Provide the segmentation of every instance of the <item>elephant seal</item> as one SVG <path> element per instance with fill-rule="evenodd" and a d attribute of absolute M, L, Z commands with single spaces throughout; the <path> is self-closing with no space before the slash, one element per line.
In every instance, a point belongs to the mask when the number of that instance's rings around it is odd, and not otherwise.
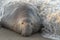
<path fill-rule="evenodd" d="M 28 36 L 31 35 L 32 33 L 38 32 L 38 30 L 40 29 L 40 18 L 38 14 L 39 12 L 38 12 L 38 9 L 33 5 L 28 3 L 23 3 L 23 2 L 22 3 L 11 3 L 11 4 L 10 3 L 8 4 L 9 6 L 6 5 L 5 7 L 5 11 L 4 14 L 7 14 L 6 15 L 2 17 L 1 22 L 2 25 L 4 25 L 4 27 L 8 28 L 18 33 L 21 33 L 21 35 L 23 35 L 23 36 Z M 13 9 L 15 9 L 14 11 Z M 9 4 L 10 4 L 10 5 Z M 15 7 L 15 8 L 14 8 Z M 12 10 L 12 11 L 11 11 Z"/>

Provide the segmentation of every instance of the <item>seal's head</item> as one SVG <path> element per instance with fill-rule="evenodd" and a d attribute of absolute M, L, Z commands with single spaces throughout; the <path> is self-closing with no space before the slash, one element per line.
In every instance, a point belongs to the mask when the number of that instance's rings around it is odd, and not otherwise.
<path fill-rule="evenodd" d="M 35 21 L 30 18 L 35 17 L 30 15 L 35 15 L 34 12 L 30 6 L 32 5 L 23 4 L 25 5 L 21 4 L 23 5 L 18 7 L 20 8 L 16 8 L 18 9 L 14 12 L 17 14 L 14 15 L 16 15 L 15 19 L 17 16 L 17 25 L 21 28 L 19 29 L 21 34 L 21 35 L 26 36 L 27 36 L 31 35 L 33 30 L 32 31 L 33 23 L 32 21 Z"/>
<path fill-rule="evenodd" d="M 6 23 L 4 24 L 9 26 L 7 27 L 9 28 L 16 32 L 21 33 L 21 35 L 25 36 L 29 36 L 33 33 L 38 31 L 40 27 L 39 24 L 40 26 L 40 21 L 39 23 L 40 19 L 38 15 L 37 16 L 38 13 L 37 8 L 31 4 L 25 3 L 21 3 L 20 5 L 20 2 L 18 6 L 17 4 L 16 10 L 15 8 L 13 12 L 8 14 L 3 18 L 2 19 L 2 23 Z M 6 22 L 6 20 L 7 20 L 7 21 Z"/>
<path fill-rule="evenodd" d="M 18 22 L 17 23 L 20 27 L 20 29 L 21 35 L 26 36 L 28 36 L 32 34 L 34 28 L 34 31 L 38 32 L 36 31 L 40 28 L 36 26 L 36 27 L 34 26 L 38 24 L 37 21 L 39 22 L 39 19 L 37 15 L 37 11 L 32 5 L 28 4 L 25 4 L 23 5 L 19 8 L 18 8 L 17 12 L 14 12 L 20 14 L 18 15 L 16 14 L 18 18 L 17 20 Z M 35 31 L 35 29 L 36 29 L 36 30 Z"/>

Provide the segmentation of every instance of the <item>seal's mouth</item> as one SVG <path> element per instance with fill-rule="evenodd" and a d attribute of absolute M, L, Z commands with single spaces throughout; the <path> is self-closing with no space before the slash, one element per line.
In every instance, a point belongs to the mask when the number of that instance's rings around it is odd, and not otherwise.
<path fill-rule="evenodd" d="M 32 29 L 30 25 L 28 24 L 24 25 L 22 28 L 21 35 L 26 36 L 30 36 L 32 33 Z"/>

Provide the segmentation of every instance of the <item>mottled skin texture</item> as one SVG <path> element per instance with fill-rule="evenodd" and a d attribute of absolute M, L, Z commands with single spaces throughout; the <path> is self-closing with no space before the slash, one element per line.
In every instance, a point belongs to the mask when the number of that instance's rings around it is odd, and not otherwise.
<path fill-rule="evenodd" d="M 13 13 L 10 13 L 4 16 L 1 20 L 2 26 L 3 24 L 5 28 L 6 27 L 16 32 L 21 33 L 21 35 L 26 36 L 28 36 L 35 32 L 39 32 L 38 31 L 40 28 L 40 17 L 39 17 L 37 8 L 33 6 L 30 4 L 25 3 L 21 3 L 20 5 L 19 3 L 19 7 L 18 5 L 16 9 Z"/>
<path fill-rule="evenodd" d="M 50 0 L 46 2 L 43 0 L 43 1 L 39 6 L 38 4 L 38 8 L 40 13 L 39 14 L 42 21 L 42 25 L 45 27 L 42 29 L 42 33 L 41 33 L 43 37 L 54 39 L 58 40 L 59 39 L 60 40 L 60 0 Z"/>

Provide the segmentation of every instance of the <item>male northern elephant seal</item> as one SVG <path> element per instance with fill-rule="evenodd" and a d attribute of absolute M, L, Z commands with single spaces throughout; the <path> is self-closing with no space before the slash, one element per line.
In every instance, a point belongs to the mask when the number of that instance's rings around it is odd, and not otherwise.
<path fill-rule="evenodd" d="M 28 36 L 35 32 L 37 32 L 40 28 L 40 18 L 38 14 L 39 13 L 36 7 L 31 4 L 25 3 L 12 3 L 10 4 L 11 3 L 7 4 L 9 6 L 5 6 L 5 13 L 4 11 L 5 16 L 3 16 L 3 18 L 1 20 L 2 25 L 3 25 L 8 28 L 16 32 L 21 33 L 21 35 L 26 36 Z M 15 8 L 14 9 L 14 7 L 15 7 Z"/>

